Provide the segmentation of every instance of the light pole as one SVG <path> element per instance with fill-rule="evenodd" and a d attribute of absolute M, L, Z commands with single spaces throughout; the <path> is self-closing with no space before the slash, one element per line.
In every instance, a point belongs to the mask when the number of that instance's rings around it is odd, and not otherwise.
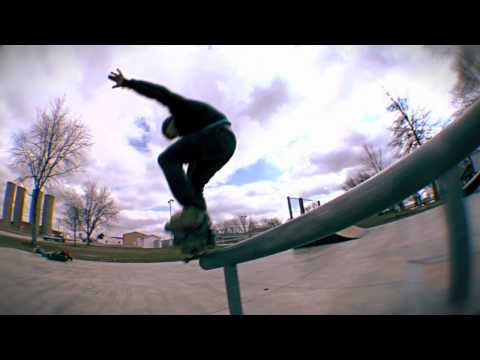
<path fill-rule="evenodd" d="M 170 221 L 172 217 L 172 205 L 171 205 L 174 201 L 175 200 L 171 199 L 168 201 L 170 208 Z"/>
<path fill-rule="evenodd" d="M 246 220 L 247 216 L 246 215 L 242 215 L 240 216 L 241 222 L 241 224 L 243 228 L 244 233 L 246 233 L 247 232 L 246 227 Z"/>

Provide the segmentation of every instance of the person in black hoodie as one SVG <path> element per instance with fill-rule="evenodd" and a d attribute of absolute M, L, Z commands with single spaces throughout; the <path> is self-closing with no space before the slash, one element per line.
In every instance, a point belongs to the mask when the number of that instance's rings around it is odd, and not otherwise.
<path fill-rule="evenodd" d="M 163 171 L 174 198 L 183 206 L 183 210 L 172 217 L 165 227 L 168 231 L 177 229 L 192 230 L 199 227 L 208 220 L 207 207 L 203 194 L 203 189 L 208 182 L 232 157 L 236 147 L 236 138 L 230 127 L 231 124 L 224 114 L 207 103 L 186 98 L 169 90 L 165 87 L 145 81 L 125 78 L 118 68 L 116 72 L 111 72 L 108 78 L 116 83 L 113 88 L 121 87 L 131 89 L 144 96 L 156 100 L 168 108 L 171 115 L 165 119 L 162 125 L 162 133 L 170 140 L 181 137 L 158 156 L 158 163 Z M 187 173 L 183 169 L 183 164 L 188 164 Z"/>

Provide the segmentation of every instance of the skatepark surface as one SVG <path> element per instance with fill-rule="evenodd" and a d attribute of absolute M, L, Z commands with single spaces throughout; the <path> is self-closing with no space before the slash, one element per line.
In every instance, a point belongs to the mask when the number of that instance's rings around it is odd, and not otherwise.
<path fill-rule="evenodd" d="M 474 220 L 480 218 L 480 194 L 476 193 L 465 199 L 470 221 L 471 235 L 474 246 L 471 293 L 468 303 L 461 309 L 451 307 L 448 302 L 450 261 L 448 253 L 448 240 L 443 206 L 391 223 L 362 231 L 354 228 L 348 231 L 359 231 L 360 238 L 352 241 L 287 251 L 268 257 L 237 265 L 244 314 L 332 314 L 336 315 L 405 314 L 480 314 L 480 253 L 480 225 Z M 197 261 L 189 263 L 106 263 L 77 260 L 66 263 L 50 261 L 31 253 L 9 248 L 0 248 L 0 290 L 0 314 L 91 314 L 95 315 L 114 314 L 221 314 L 229 314 L 223 271 L 219 269 L 206 271 L 200 268 Z"/>

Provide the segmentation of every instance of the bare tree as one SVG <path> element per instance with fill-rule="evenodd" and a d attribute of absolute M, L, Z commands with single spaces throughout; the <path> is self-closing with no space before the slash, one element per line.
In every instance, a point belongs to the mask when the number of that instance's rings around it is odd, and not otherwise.
<path fill-rule="evenodd" d="M 248 223 L 247 231 L 250 233 L 254 231 L 258 228 L 258 224 L 255 220 L 250 217 Z"/>
<path fill-rule="evenodd" d="M 214 231 L 221 234 L 234 233 L 242 232 L 243 227 L 242 226 L 238 218 L 234 218 L 232 219 L 226 220 L 218 223 L 213 226 Z"/>
<path fill-rule="evenodd" d="M 260 219 L 259 224 L 260 222 L 260 227 L 262 227 L 264 229 L 272 228 L 280 225 L 281 223 L 281 221 L 277 218 L 262 218 L 264 219 Z"/>
<path fill-rule="evenodd" d="M 390 144 L 393 148 L 398 149 L 400 156 L 406 156 L 425 143 L 432 139 L 433 127 L 439 124 L 437 122 L 433 123 L 430 119 L 431 112 L 423 108 L 412 108 L 409 104 L 408 98 L 393 98 L 387 91 L 387 95 L 392 103 L 387 107 L 387 111 L 397 114 L 390 129 L 392 132 L 392 139 Z"/>
<path fill-rule="evenodd" d="M 345 181 L 342 185 L 343 190 L 347 191 L 355 187 L 372 177 L 372 175 L 368 172 L 364 170 L 360 170 L 355 172 L 348 175 L 346 180 Z"/>
<path fill-rule="evenodd" d="M 73 234 L 74 246 L 76 246 L 77 234 L 78 231 L 81 227 L 80 209 L 78 207 L 74 206 L 70 206 L 67 212 L 65 219 L 65 223 L 67 227 L 71 230 Z"/>
<path fill-rule="evenodd" d="M 423 108 L 411 108 L 408 98 L 394 98 L 387 90 L 386 93 L 391 102 L 387 108 L 387 111 L 397 114 L 390 129 L 392 132 L 392 139 L 389 144 L 393 148 L 397 150 L 400 157 L 406 156 L 433 138 L 433 131 L 434 127 L 439 125 L 439 121 L 431 121 L 430 116 L 431 112 Z M 433 196 L 436 201 L 438 198 L 438 189 L 436 183 L 432 183 Z M 414 193 L 415 201 L 418 199 L 418 195 Z"/>
<path fill-rule="evenodd" d="M 379 173 L 391 164 L 392 160 L 388 160 L 384 155 L 383 149 L 380 147 L 375 147 L 371 144 L 366 143 L 362 145 L 363 153 L 360 158 L 360 160 L 362 167 L 358 170 L 348 176 L 342 186 L 343 190 L 347 191 L 353 188 Z M 402 209 L 404 207 L 402 201 L 393 208 L 398 208 Z"/>
<path fill-rule="evenodd" d="M 14 145 L 11 150 L 12 160 L 11 167 L 19 172 L 21 183 L 29 178 L 33 181 L 32 204 L 32 244 L 36 246 L 36 237 L 38 232 L 36 208 L 40 193 L 50 180 L 78 171 L 84 163 L 87 148 L 91 145 L 89 132 L 85 126 L 78 120 L 71 117 L 64 105 L 65 101 L 63 97 L 55 100 L 51 106 L 50 111 L 46 110 L 38 113 L 36 121 L 30 130 L 20 132 L 14 135 Z"/>
<path fill-rule="evenodd" d="M 346 191 L 355 187 L 361 183 L 385 169 L 388 163 L 384 155 L 383 149 L 379 147 L 375 148 L 372 144 L 366 143 L 361 146 L 363 151 L 360 157 L 361 168 L 352 173 L 348 175 L 345 181 L 341 187 Z"/>
<path fill-rule="evenodd" d="M 460 107 L 455 116 L 459 116 L 480 97 L 480 45 L 464 45 L 456 47 L 455 60 L 455 70 L 457 74 L 457 81 L 453 90 L 454 102 Z"/>
<path fill-rule="evenodd" d="M 244 233 L 251 232 L 257 230 L 265 230 L 277 226 L 281 224 L 280 220 L 276 218 L 264 218 L 255 220 L 250 217 L 247 222 L 245 216 L 244 218 L 240 217 L 239 218 L 235 218 L 218 223 L 213 226 L 213 230 L 219 234 L 238 233 Z M 244 221 L 244 223 L 241 222 Z"/>
<path fill-rule="evenodd" d="M 436 57 L 454 57 L 454 69 L 457 76 L 457 80 L 452 91 L 453 98 L 453 104 L 458 106 L 459 108 L 453 117 L 458 117 L 480 97 L 480 45 L 424 45 L 425 48 L 431 51 L 432 55 Z"/>
<path fill-rule="evenodd" d="M 107 187 L 103 187 L 99 188 L 95 182 L 88 182 L 84 188 L 84 193 L 81 198 L 80 217 L 80 225 L 84 233 L 85 231 L 87 244 L 91 243 L 91 237 L 94 232 L 100 228 L 108 225 L 117 218 L 119 211 L 111 194 Z"/>
<path fill-rule="evenodd" d="M 381 147 L 376 148 L 372 145 L 367 143 L 368 144 L 362 144 L 363 154 L 361 157 L 361 161 L 365 168 L 371 173 L 376 174 L 380 172 L 386 168 L 386 160 L 383 151 Z"/>
<path fill-rule="evenodd" d="M 74 245 L 76 245 L 77 233 L 82 227 L 80 213 L 83 205 L 82 200 L 79 194 L 74 191 L 68 191 L 62 194 L 65 199 L 64 202 L 64 212 L 63 221 L 67 228 L 73 233 Z"/>

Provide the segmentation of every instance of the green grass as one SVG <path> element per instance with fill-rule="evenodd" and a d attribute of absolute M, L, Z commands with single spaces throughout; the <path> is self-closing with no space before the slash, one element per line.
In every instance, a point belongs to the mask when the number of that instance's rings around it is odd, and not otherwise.
<path fill-rule="evenodd" d="M 108 262 L 135 263 L 170 262 L 183 261 L 183 257 L 179 248 L 174 247 L 172 248 L 148 249 L 138 248 L 126 248 L 114 246 L 97 246 L 81 244 L 59 243 L 48 241 L 37 241 L 38 246 L 48 251 L 67 250 L 74 259 Z M 390 213 L 383 215 L 377 215 L 367 218 L 356 224 L 356 225 L 364 228 L 368 228 L 393 222 L 434 208 L 445 203 L 442 200 L 429 205 L 396 213 Z M 0 235 L 0 247 L 14 248 L 20 250 L 32 252 L 33 248 L 30 240 L 22 240 L 17 238 Z"/>
<path fill-rule="evenodd" d="M 49 251 L 66 250 L 70 253 L 74 260 L 77 259 L 93 261 L 131 263 L 171 262 L 184 260 L 179 249 L 175 247 L 171 248 L 150 249 L 136 248 L 128 248 L 104 246 L 89 246 L 82 244 L 73 245 L 61 243 L 42 241 L 38 241 L 37 245 L 43 249 Z M 25 251 L 33 252 L 33 247 L 30 240 L 23 240 L 16 238 L 0 235 L 0 247 L 14 248 Z"/>

